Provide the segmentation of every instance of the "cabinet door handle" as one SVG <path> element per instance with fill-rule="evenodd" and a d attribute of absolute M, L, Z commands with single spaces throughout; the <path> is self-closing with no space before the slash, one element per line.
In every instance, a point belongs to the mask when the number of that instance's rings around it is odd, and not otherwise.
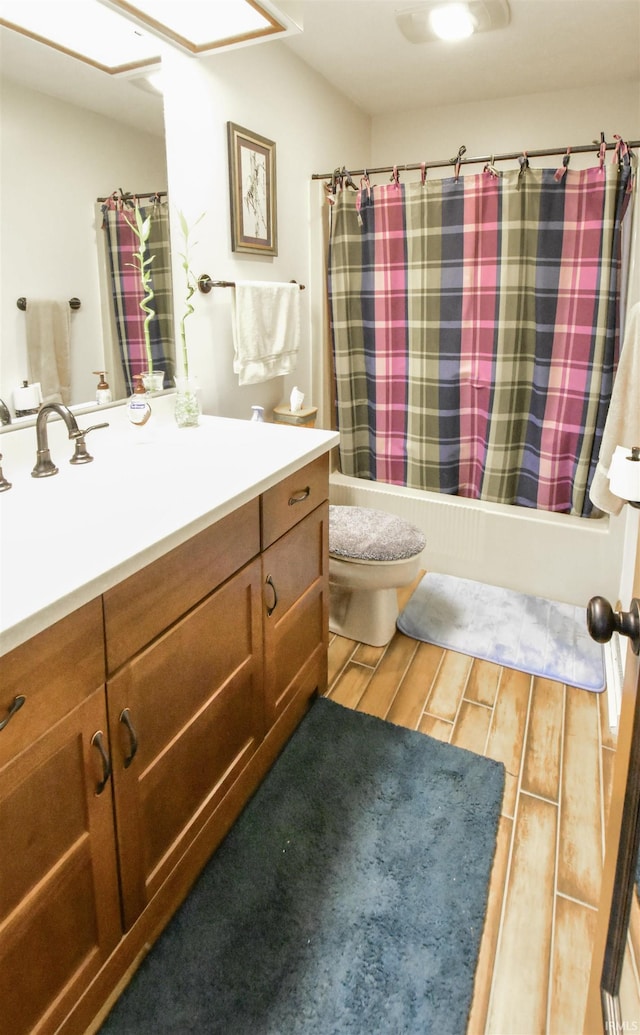
<path fill-rule="evenodd" d="M 128 768 L 131 764 L 138 750 L 138 739 L 137 734 L 131 720 L 129 708 L 125 708 L 121 713 L 119 719 L 120 723 L 124 725 L 128 732 L 130 740 L 130 746 L 128 755 L 124 758 L 124 769 Z"/>
<path fill-rule="evenodd" d="M 270 617 L 275 610 L 278 603 L 278 599 L 276 589 L 272 579 L 271 575 L 267 575 L 265 582 L 271 589 L 273 593 L 273 603 L 271 607 L 267 606 L 267 616 Z"/>
<path fill-rule="evenodd" d="M 291 496 L 288 501 L 288 505 L 292 506 L 305 500 L 310 496 L 311 489 L 308 485 L 302 492 L 295 496 Z"/>
<path fill-rule="evenodd" d="M 25 702 L 26 699 L 24 695 L 17 695 L 9 708 L 6 716 L 0 723 L 0 731 L 2 731 L 8 724 L 11 719 L 22 706 Z"/>
<path fill-rule="evenodd" d="M 104 746 L 104 735 L 102 731 L 96 731 L 91 739 L 91 744 L 99 751 L 103 769 L 103 774 L 102 779 L 96 784 L 95 793 L 97 797 L 103 792 L 108 781 L 111 775 L 112 770 L 110 761 Z"/>

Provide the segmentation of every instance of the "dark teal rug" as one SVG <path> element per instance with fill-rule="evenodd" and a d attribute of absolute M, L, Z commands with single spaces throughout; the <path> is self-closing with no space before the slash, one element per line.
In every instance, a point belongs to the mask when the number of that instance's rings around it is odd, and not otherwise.
<path fill-rule="evenodd" d="M 397 626 L 405 635 L 455 651 L 583 689 L 599 692 L 605 688 L 605 672 L 602 646 L 589 637 L 586 620 L 586 608 L 549 600 L 470 580 L 436 573 L 428 573 L 422 579 L 397 621 Z"/>
<path fill-rule="evenodd" d="M 102 1035 L 182 1035 L 194 1032 L 211 1035 L 425 1035 L 434 1032 L 462 1034 L 466 1031 L 504 786 L 503 765 L 320 698 L 316 702 L 103 1025 Z"/>

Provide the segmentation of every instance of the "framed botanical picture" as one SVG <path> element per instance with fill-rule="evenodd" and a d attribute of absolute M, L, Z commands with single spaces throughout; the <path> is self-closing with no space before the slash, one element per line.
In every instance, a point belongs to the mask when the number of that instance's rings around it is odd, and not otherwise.
<path fill-rule="evenodd" d="M 228 140 L 230 179 L 231 236 L 233 251 L 277 256 L 276 174 L 276 146 L 274 142 L 230 122 L 228 126 Z"/>

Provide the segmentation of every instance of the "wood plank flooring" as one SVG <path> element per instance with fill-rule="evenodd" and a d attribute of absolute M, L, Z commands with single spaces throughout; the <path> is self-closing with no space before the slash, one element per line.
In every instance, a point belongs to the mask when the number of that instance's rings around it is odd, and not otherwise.
<path fill-rule="evenodd" d="M 415 641 L 397 632 L 386 648 L 374 648 L 333 635 L 329 650 L 329 696 L 341 704 L 374 715 L 503 762 L 506 769 L 505 793 L 468 1035 L 581 1035 L 602 867 L 604 835 L 616 741 L 608 729 L 605 695 L 586 692 Z M 402 606 L 414 587 L 409 587 L 400 596 Z"/>

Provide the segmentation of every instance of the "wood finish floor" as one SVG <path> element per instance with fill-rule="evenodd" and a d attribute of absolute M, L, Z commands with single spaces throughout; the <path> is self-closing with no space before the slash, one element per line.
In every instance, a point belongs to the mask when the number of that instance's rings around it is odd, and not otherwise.
<path fill-rule="evenodd" d="M 505 793 L 468 1035 L 580 1035 L 582 1031 L 603 859 L 605 825 L 616 745 L 608 726 L 605 695 L 579 690 L 415 641 L 398 632 L 386 648 L 375 648 L 333 635 L 329 650 L 329 697 L 342 704 L 504 762 L 506 770 Z M 403 604 L 414 587 L 409 587 L 400 597 Z"/>

